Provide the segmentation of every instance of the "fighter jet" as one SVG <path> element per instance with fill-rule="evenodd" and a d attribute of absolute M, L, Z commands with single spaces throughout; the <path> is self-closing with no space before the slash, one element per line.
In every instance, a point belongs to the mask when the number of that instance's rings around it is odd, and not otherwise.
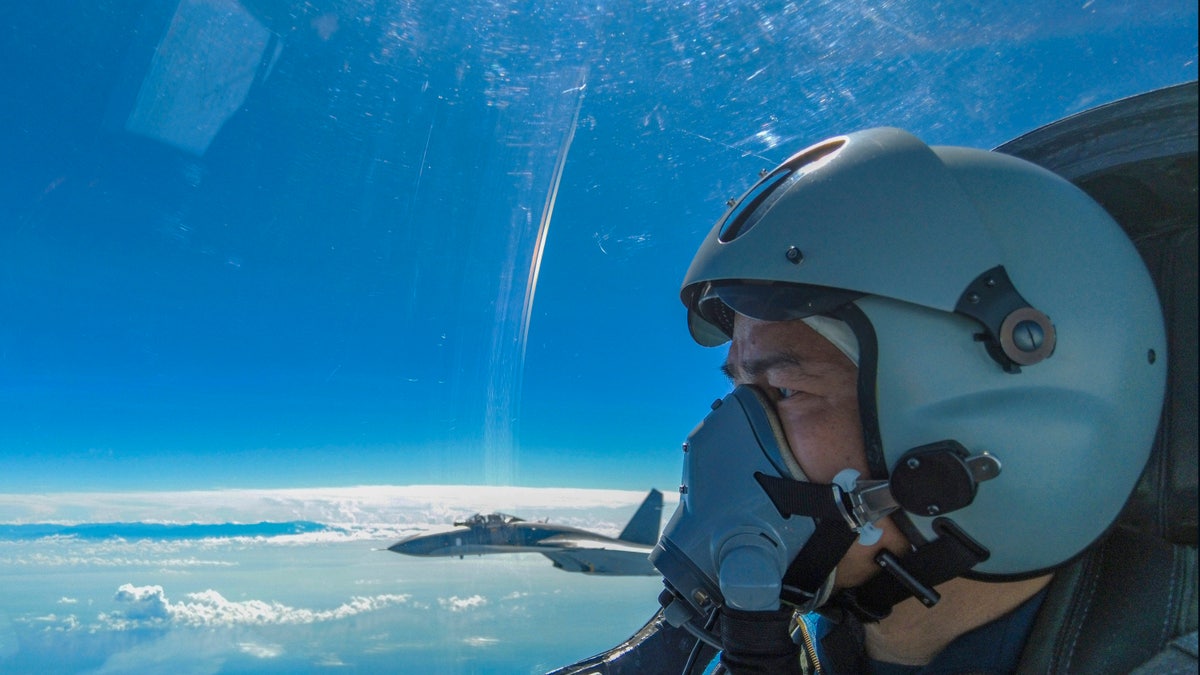
<path fill-rule="evenodd" d="M 550 559 L 555 567 L 568 571 L 599 575 L 659 575 L 658 571 L 649 562 L 648 555 L 659 536 L 662 506 L 662 492 L 652 489 L 625 528 L 616 539 L 577 528 L 543 522 L 529 522 L 517 517 L 501 513 L 477 514 L 464 520 L 454 522 L 454 528 L 447 531 L 415 535 L 405 538 L 388 548 L 393 552 L 418 556 L 459 556 L 501 553 L 538 552 Z"/>

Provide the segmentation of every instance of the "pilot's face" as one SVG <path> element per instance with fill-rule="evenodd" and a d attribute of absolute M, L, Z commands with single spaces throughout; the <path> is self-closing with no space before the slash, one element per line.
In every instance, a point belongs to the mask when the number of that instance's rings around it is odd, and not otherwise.
<path fill-rule="evenodd" d="M 735 320 L 733 336 L 725 367 L 734 384 L 752 384 L 763 390 L 773 403 L 794 456 L 811 482 L 829 483 L 837 473 L 846 468 L 856 469 L 864 476 L 869 476 L 857 399 L 857 367 L 831 343 L 801 321 L 765 322 L 738 315 Z M 839 564 L 837 570 L 837 588 L 852 587 L 861 584 L 880 570 L 872 559 L 885 546 L 898 554 L 906 548 L 906 541 L 889 518 L 877 524 L 885 531 L 881 542 L 870 547 L 854 544 Z"/>

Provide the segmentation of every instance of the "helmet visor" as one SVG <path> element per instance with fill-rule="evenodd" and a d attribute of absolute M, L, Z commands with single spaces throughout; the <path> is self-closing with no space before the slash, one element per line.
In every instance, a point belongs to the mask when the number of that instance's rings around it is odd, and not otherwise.
<path fill-rule="evenodd" d="M 709 282 L 703 285 L 689 306 L 689 327 L 694 339 L 702 345 L 715 346 L 727 341 L 732 337 L 734 315 L 738 314 L 764 321 L 786 321 L 827 314 L 862 297 L 863 293 L 812 285 L 737 280 Z"/>

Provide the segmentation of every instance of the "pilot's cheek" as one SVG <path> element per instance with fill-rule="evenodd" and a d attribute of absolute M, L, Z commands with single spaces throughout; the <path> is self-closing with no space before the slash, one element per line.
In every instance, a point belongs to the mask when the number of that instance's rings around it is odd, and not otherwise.
<path fill-rule="evenodd" d="M 794 456 L 811 482 L 830 483 L 838 473 L 847 468 L 855 469 L 863 475 L 869 474 L 862 438 L 862 432 L 856 411 L 838 411 L 827 408 L 821 411 L 787 415 L 781 419 Z"/>

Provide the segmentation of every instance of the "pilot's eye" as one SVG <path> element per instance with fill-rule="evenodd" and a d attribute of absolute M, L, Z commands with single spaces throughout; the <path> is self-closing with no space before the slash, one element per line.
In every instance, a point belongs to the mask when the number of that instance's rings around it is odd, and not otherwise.
<path fill-rule="evenodd" d="M 789 398 L 798 391 L 787 388 L 780 387 L 776 389 L 778 395 L 781 400 Z"/>

